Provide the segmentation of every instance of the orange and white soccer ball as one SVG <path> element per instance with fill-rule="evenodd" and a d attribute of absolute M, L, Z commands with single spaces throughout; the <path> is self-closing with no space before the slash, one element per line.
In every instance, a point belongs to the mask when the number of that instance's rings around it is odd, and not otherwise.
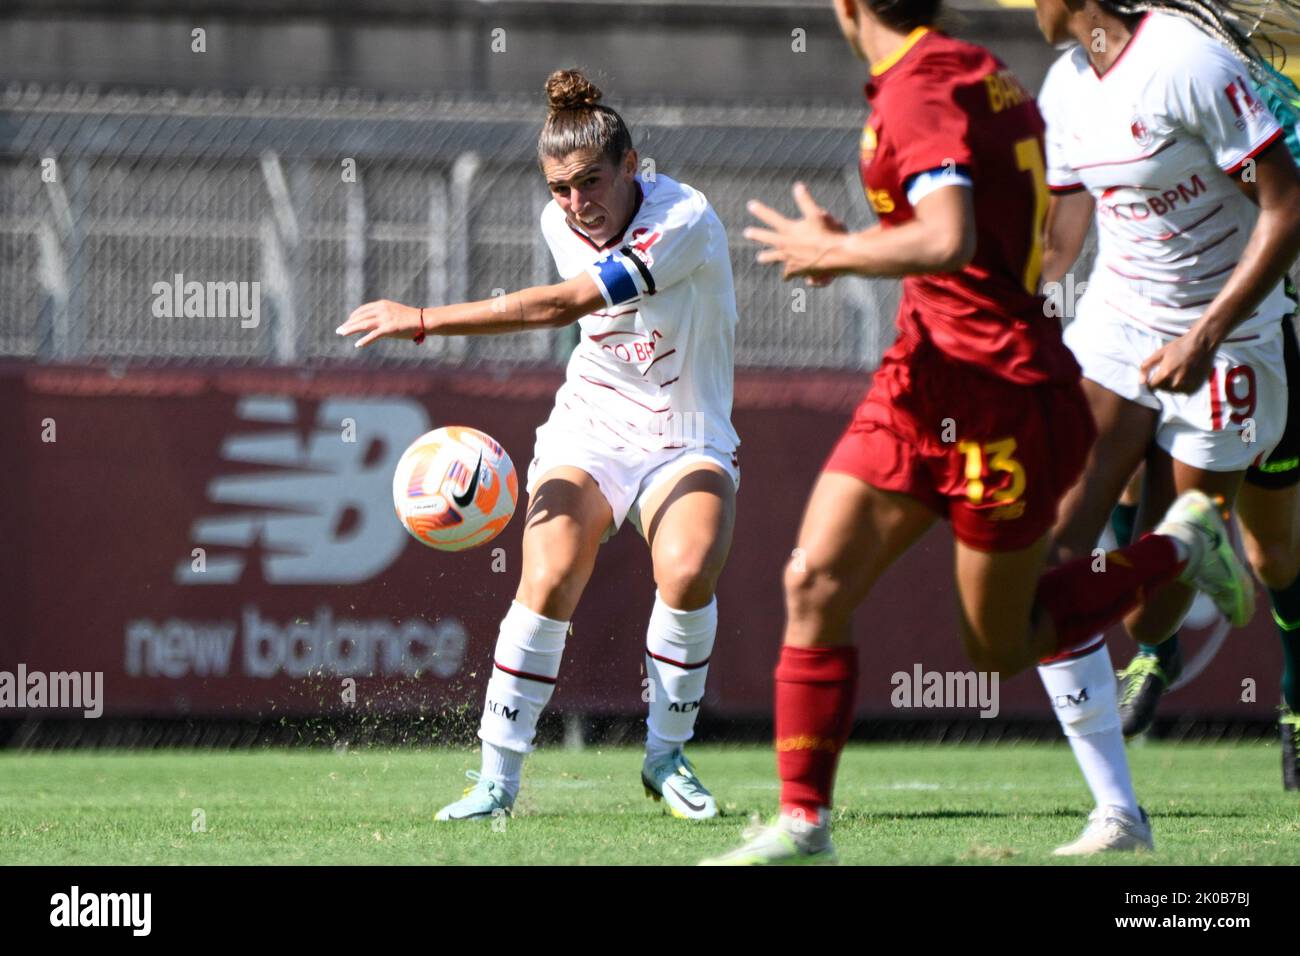
<path fill-rule="evenodd" d="M 447 426 L 426 433 L 411 444 L 398 462 L 393 481 L 393 498 L 398 517 L 408 532 L 420 543 L 444 551 L 460 551 L 486 543 L 506 527 L 514 513 L 518 494 L 518 478 L 510 458 L 500 444 L 483 432 L 467 426 Z"/>

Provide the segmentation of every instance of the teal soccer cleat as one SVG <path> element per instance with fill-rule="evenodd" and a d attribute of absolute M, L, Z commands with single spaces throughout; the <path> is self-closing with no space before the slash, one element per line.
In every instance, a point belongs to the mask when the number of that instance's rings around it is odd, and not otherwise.
<path fill-rule="evenodd" d="M 475 783 L 471 787 L 465 789 L 463 797 L 439 810 L 435 816 L 435 821 L 490 819 L 510 815 L 514 799 L 495 782 L 482 778 L 478 772 L 472 770 L 466 772 L 466 777 Z"/>
<path fill-rule="evenodd" d="M 644 762 L 642 770 L 642 782 L 647 796 L 665 803 L 673 817 L 695 820 L 712 818 L 719 815 L 715 799 L 698 778 L 694 768 L 679 747 L 671 753 L 654 763 Z"/>

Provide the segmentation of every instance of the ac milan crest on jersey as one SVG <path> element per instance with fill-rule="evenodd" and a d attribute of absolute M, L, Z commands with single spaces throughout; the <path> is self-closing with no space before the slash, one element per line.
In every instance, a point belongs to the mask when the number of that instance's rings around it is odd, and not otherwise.
<path fill-rule="evenodd" d="M 1135 116 L 1131 122 L 1130 129 L 1135 143 L 1140 146 L 1145 147 L 1151 144 L 1154 138 L 1148 125 L 1141 116 Z"/>
<path fill-rule="evenodd" d="M 645 227 L 638 227 L 633 229 L 629 237 L 629 245 L 638 255 L 641 260 L 648 266 L 654 266 L 654 261 L 650 248 L 662 237 L 662 232 Z"/>

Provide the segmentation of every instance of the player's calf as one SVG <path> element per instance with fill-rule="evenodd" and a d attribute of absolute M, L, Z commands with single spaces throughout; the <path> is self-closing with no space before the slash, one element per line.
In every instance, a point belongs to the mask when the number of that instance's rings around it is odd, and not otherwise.
<path fill-rule="evenodd" d="M 1107 829 L 1104 819 L 1109 811 L 1118 811 L 1128 819 L 1141 819 L 1141 814 L 1127 761 L 1117 705 L 1115 679 L 1106 645 L 1098 637 L 1096 647 L 1039 665 L 1039 674 L 1059 722 L 1092 794 L 1096 809 L 1102 811 L 1101 823 L 1090 818 L 1089 828 L 1094 831 L 1083 844 L 1090 845 Z"/>
<path fill-rule="evenodd" d="M 467 790 L 464 798 L 441 809 L 436 819 L 445 820 L 481 818 L 502 807 L 509 809 L 518 793 L 524 758 L 532 750 L 538 719 L 554 692 L 569 625 L 568 621 L 557 621 L 538 614 L 516 600 L 501 623 L 479 733 L 482 744 L 482 762 L 477 785 Z"/>
<path fill-rule="evenodd" d="M 1300 574 L 1300 554 L 1288 544 L 1279 541 L 1263 543 L 1250 536 L 1243 536 L 1247 560 L 1256 579 L 1267 589 L 1279 591 L 1286 589 Z"/>
<path fill-rule="evenodd" d="M 717 627 L 718 610 L 716 599 L 712 599 L 702 608 L 682 611 L 669 605 L 658 593 L 647 630 L 646 661 L 648 703 L 646 752 L 641 779 L 648 795 L 665 802 L 673 816 L 686 819 L 705 819 L 718 815 L 716 802 L 681 751 L 684 744 L 691 738 L 701 709 Z"/>

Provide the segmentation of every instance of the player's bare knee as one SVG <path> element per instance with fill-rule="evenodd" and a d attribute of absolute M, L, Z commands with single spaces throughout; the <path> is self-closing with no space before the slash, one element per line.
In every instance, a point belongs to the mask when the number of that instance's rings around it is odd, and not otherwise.
<path fill-rule="evenodd" d="M 711 560 L 707 550 L 682 548 L 663 556 L 656 562 L 654 570 L 655 581 L 661 597 L 670 607 L 689 610 L 704 606 L 711 600 L 721 569 L 717 562 Z"/>
<path fill-rule="evenodd" d="M 830 596 L 834 589 L 834 579 L 823 570 L 806 566 L 801 560 L 792 560 L 785 565 L 783 580 L 784 590 L 787 604 L 805 605 L 822 603 Z"/>
<path fill-rule="evenodd" d="M 576 605 L 585 579 L 577 573 L 575 563 L 562 561 L 543 561 L 526 568 L 521 579 L 520 594 L 525 604 L 537 613 L 552 617 L 565 616 L 561 610 Z"/>
<path fill-rule="evenodd" d="M 836 576 L 823 569 L 804 567 L 801 562 L 793 560 L 786 565 L 784 579 L 785 601 L 788 615 L 793 618 L 821 617 L 835 617 L 844 596 L 843 582 Z"/>

